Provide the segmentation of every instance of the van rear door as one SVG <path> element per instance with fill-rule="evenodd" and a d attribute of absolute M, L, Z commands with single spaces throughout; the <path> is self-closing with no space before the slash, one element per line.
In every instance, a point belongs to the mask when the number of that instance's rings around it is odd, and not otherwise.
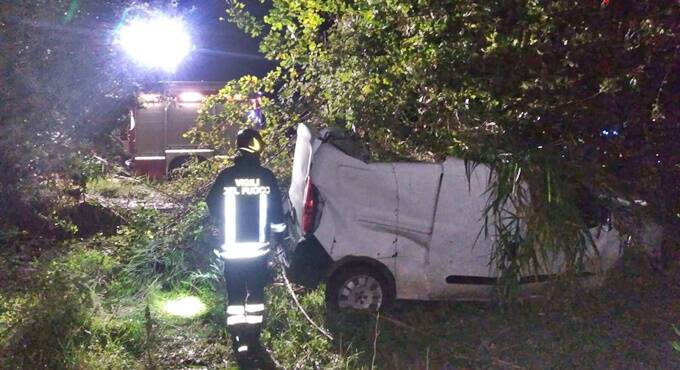
<path fill-rule="evenodd" d="M 304 197 L 305 187 L 311 164 L 311 160 L 314 149 L 315 136 L 310 128 L 303 124 L 299 124 L 297 131 L 297 136 L 293 161 L 293 166 L 292 170 L 291 183 L 288 193 L 293 210 L 293 217 L 298 229 L 298 233 L 302 236 L 302 219 L 304 204 Z"/>

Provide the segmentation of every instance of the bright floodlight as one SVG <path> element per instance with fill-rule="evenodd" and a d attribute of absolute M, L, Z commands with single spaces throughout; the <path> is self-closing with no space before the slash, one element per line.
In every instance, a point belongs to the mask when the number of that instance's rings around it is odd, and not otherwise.
<path fill-rule="evenodd" d="M 181 18 L 176 18 L 163 15 L 156 15 L 152 17 L 143 17 L 131 19 L 119 29 L 117 41 L 131 57 L 147 67 L 158 68 L 168 71 L 174 71 L 183 59 L 188 55 L 192 48 L 190 36 Z"/>
<path fill-rule="evenodd" d="M 198 297 L 192 296 L 184 296 L 186 297 L 181 297 L 164 302 L 163 309 L 166 313 L 174 316 L 178 316 L 186 318 L 189 318 L 203 314 L 206 310 L 206 306 Z"/>

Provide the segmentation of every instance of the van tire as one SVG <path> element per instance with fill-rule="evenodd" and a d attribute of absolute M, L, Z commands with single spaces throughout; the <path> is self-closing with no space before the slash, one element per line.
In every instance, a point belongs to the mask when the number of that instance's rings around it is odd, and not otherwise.
<path fill-rule="evenodd" d="M 328 280 L 326 290 L 326 302 L 329 309 L 333 311 L 357 310 L 380 311 L 386 311 L 394 304 L 395 296 L 395 287 L 385 275 L 376 267 L 364 264 L 353 264 L 341 268 L 332 275 Z M 380 298 L 376 297 L 378 294 Z"/>

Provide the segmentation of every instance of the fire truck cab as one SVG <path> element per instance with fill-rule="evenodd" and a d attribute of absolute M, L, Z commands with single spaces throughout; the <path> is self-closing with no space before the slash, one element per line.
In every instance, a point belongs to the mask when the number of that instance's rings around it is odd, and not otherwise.
<path fill-rule="evenodd" d="M 215 149 L 192 143 L 182 135 L 194 126 L 202 103 L 205 97 L 216 92 L 224 86 L 223 82 L 166 81 L 157 83 L 152 87 L 138 94 L 136 106 L 130 112 L 130 124 L 126 146 L 131 158 L 131 166 L 134 171 L 135 175 L 146 176 L 159 179 L 167 176 L 172 170 L 180 167 L 191 159 L 204 160 L 216 154 Z M 235 136 L 239 127 L 227 128 L 227 134 Z"/>

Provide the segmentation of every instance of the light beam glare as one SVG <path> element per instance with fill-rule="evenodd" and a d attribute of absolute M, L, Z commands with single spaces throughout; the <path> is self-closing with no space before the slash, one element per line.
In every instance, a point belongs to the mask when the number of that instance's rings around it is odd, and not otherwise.
<path fill-rule="evenodd" d="M 132 58 L 141 64 L 151 68 L 159 68 L 170 72 L 174 72 L 183 59 L 191 52 L 192 46 L 191 39 L 184 23 L 181 18 L 171 17 L 164 15 L 154 15 L 150 17 L 133 18 L 119 28 L 116 41 Z"/>
<path fill-rule="evenodd" d="M 198 316 L 206 312 L 206 306 L 197 296 L 185 296 L 165 301 L 162 306 L 163 311 L 169 315 L 187 318 Z"/>

